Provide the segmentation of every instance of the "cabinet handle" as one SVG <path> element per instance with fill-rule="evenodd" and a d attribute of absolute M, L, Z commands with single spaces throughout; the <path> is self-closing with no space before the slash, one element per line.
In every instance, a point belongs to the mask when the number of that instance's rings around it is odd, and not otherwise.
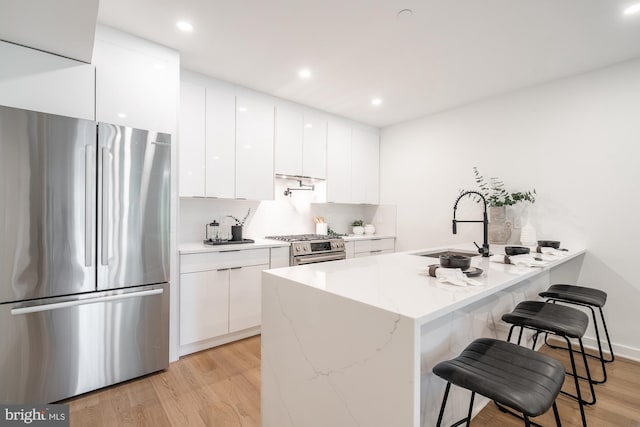
<path fill-rule="evenodd" d="M 384 251 L 382 250 L 374 250 L 370 251 L 370 253 L 376 253 Z"/>
<path fill-rule="evenodd" d="M 229 269 L 232 270 L 242 269 L 242 267 L 234 267 L 232 268 Z"/>
<path fill-rule="evenodd" d="M 236 249 L 238 250 L 229 250 L 219 251 L 222 253 L 234 252 L 238 252 L 241 250 Z"/>
<path fill-rule="evenodd" d="M 220 268 L 222 269 L 217 269 L 217 271 L 226 271 L 230 269 L 228 268 Z"/>
<path fill-rule="evenodd" d="M 373 241 L 379 241 L 383 239 L 381 238 L 374 238 L 369 240 Z"/>

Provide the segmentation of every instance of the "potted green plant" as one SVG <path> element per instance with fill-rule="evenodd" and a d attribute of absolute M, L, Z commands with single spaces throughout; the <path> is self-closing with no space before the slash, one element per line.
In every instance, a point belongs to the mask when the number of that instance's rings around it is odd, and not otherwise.
<path fill-rule="evenodd" d="M 522 202 L 527 202 L 534 203 L 536 198 L 536 190 L 511 192 L 507 191 L 502 180 L 496 177 L 486 178 L 479 172 L 478 168 L 474 166 L 473 169 L 476 183 L 478 184 L 478 191 L 485 197 L 489 210 L 490 223 L 489 226 L 489 243 L 502 244 L 506 243 L 511 236 L 511 224 L 506 217 L 506 207 L 515 205 Z M 477 197 L 477 201 L 481 200 Z"/>
<path fill-rule="evenodd" d="M 251 209 L 250 207 L 245 215 L 241 220 L 232 215 L 226 215 L 235 221 L 235 225 L 231 225 L 232 241 L 243 241 L 243 227 L 250 213 Z"/>
<path fill-rule="evenodd" d="M 352 226 L 352 230 L 353 234 L 360 235 L 364 234 L 364 221 L 360 219 L 358 220 L 353 221 Z"/>
<path fill-rule="evenodd" d="M 476 182 L 479 188 L 479 192 L 482 193 L 486 200 L 489 207 L 495 207 L 512 206 L 522 201 L 535 202 L 536 190 L 534 189 L 530 191 L 522 192 L 508 192 L 505 188 L 503 181 L 496 177 L 492 177 L 488 180 L 479 172 L 478 168 L 474 166 L 473 168 Z"/>

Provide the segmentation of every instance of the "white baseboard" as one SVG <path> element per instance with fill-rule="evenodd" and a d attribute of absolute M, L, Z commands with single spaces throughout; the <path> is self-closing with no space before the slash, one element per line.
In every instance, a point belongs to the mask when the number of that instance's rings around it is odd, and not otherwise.
<path fill-rule="evenodd" d="M 179 353 L 180 357 L 196 352 L 211 348 L 256 335 L 260 334 L 261 330 L 260 325 L 255 327 L 236 332 L 205 340 L 180 346 Z"/>
<path fill-rule="evenodd" d="M 640 349 L 614 343 L 612 343 L 614 353 L 616 357 L 620 357 L 634 361 L 640 362 Z M 583 337 L 583 344 L 585 348 L 597 352 L 598 348 L 596 339 L 591 337 Z M 602 342 L 601 340 L 601 345 L 604 353 L 608 355 L 608 345 L 606 341 Z M 565 344 L 564 340 L 560 340 L 557 338 L 549 336 L 549 340 L 557 341 Z"/>

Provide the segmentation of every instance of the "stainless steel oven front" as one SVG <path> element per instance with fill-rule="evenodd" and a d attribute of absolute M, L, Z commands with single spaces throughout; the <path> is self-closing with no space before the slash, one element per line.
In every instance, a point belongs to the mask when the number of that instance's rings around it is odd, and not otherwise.
<path fill-rule="evenodd" d="M 341 260 L 346 258 L 345 245 L 342 239 L 336 238 L 334 239 L 313 240 L 305 241 L 296 241 L 292 242 L 290 252 L 290 265 L 294 266 L 328 261 Z"/>

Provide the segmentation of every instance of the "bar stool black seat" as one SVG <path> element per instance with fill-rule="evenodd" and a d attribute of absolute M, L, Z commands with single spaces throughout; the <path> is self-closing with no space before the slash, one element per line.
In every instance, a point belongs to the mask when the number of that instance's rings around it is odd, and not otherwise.
<path fill-rule="evenodd" d="M 570 358 L 572 372 L 568 373 L 573 376 L 576 390 L 576 396 L 563 391 L 562 393 L 576 399 L 579 405 L 583 426 L 587 426 L 584 410 L 584 405 L 591 405 L 596 403 L 596 398 L 588 363 L 582 340 L 589 321 L 588 315 L 579 310 L 568 306 L 537 301 L 523 301 L 516 305 L 513 311 L 502 316 L 503 321 L 512 324 L 506 341 L 510 341 L 514 328 L 520 327 L 520 332 L 517 343 L 520 344 L 524 329 L 530 329 L 538 333 L 553 334 L 565 340 Z M 580 376 L 577 371 L 570 339 L 574 339 L 578 341 L 587 377 Z M 590 388 L 591 400 L 588 401 L 582 398 L 579 382 L 579 378 L 587 380 Z M 537 337 L 536 333 L 532 347 L 535 348 Z"/>
<path fill-rule="evenodd" d="M 605 363 L 613 362 L 615 358 L 606 322 L 604 316 L 602 308 L 605 304 L 607 299 L 607 294 L 602 290 L 574 285 L 564 284 L 554 284 L 546 291 L 539 293 L 540 296 L 552 302 L 561 302 L 580 306 L 587 307 L 591 312 L 599 353 L 598 357 L 588 354 L 586 355 L 599 359 L 601 363 L 603 374 L 603 380 L 595 380 L 596 383 L 602 383 L 606 382 L 607 378 Z M 600 332 L 594 307 L 598 308 L 602 325 L 605 333 L 609 350 L 609 359 L 604 355 L 600 338 Z M 547 343 L 551 347 L 558 348 L 548 343 Z"/>
<path fill-rule="evenodd" d="M 511 343 L 488 338 L 480 338 L 468 345 L 458 357 L 438 363 L 433 369 L 434 373 L 447 381 L 445 392 L 436 427 L 441 425 L 451 384 L 470 390 L 472 394 L 467 417 L 452 425 L 456 427 L 465 422 L 470 423 L 475 393 L 478 393 L 523 414 L 522 418 L 527 426 L 531 425 L 530 417 L 535 417 L 544 413 L 552 406 L 557 426 L 561 425 L 555 401 L 564 381 L 565 369 L 562 364 L 550 357 Z"/>

